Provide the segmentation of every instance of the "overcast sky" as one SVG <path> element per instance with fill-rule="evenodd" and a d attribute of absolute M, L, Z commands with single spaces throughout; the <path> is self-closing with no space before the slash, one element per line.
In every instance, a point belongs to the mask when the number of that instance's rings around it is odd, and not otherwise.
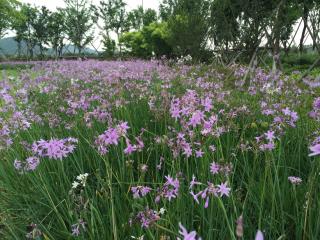
<path fill-rule="evenodd" d="M 51 10 L 55 10 L 58 7 L 65 7 L 64 0 L 20 0 L 20 2 L 25 3 L 29 3 L 33 5 L 40 6 L 45 6 Z M 144 8 L 152 8 L 158 10 L 160 0 L 124 0 L 127 4 L 128 11 L 129 10 L 133 9 L 140 5 L 144 4 Z M 93 3 L 91 4 L 99 4 L 100 0 L 90 0 L 88 1 Z"/>

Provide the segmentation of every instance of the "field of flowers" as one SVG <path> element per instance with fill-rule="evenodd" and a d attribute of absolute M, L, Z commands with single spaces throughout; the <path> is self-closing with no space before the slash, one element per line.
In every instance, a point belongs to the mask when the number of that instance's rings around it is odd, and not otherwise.
<path fill-rule="evenodd" d="M 300 72 L 295 72 L 290 75 L 270 74 L 260 68 L 251 73 L 244 67 L 235 65 L 227 68 L 211 66 L 174 64 L 170 65 L 155 61 L 101 62 L 91 60 L 83 61 L 37 62 L 32 68 L 13 73 L 2 72 L 0 85 L 0 239 L 162 239 L 209 239 L 320 239 L 320 157 L 320 97 L 319 85 L 310 78 L 299 83 Z"/>

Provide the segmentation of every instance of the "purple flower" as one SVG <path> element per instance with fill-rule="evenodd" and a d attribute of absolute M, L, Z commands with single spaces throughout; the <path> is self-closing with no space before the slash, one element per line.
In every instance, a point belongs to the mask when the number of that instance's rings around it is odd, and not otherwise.
<path fill-rule="evenodd" d="M 149 228 L 151 226 L 161 218 L 157 212 L 157 211 L 147 208 L 143 211 L 138 212 L 138 213 L 135 218 L 136 221 L 140 222 L 142 228 Z"/>
<path fill-rule="evenodd" d="M 218 174 L 220 169 L 220 165 L 214 162 L 212 162 L 210 166 L 210 171 L 213 175 Z"/>
<path fill-rule="evenodd" d="M 201 150 L 196 150 L 195 153 L 197 158 L 201 158 L 203 156 L 204 152 L 200 149 Z"/>
<path fill-rule="evenodd" d="M 263 233 L 259 230 L 258 230 L 255 237 L 255 240 L 264 240 L 264 238 Z"/>
<path fill-rule="evenodd" d="M 308 148 L 313 152 L 308 155 L 309 157 L 319 155 L 320 153 L 320 144 L 315 144 L 317 145 L 314 145 Z"/>
<path fill-rule="evenodd" d="M 179 182 L 178 178 L 173 179 L 171 176 L 167 176 L 165 177 L 167 180 L 162 187 L 163 188 L 158 189 L 158 194 L 156 198 L 156 202 L 159 202 L 161 197 L 161 196 L 168 199 L 170 202 L 172 198 L 176 198 L 178 195 L 179 190 L 180 186 L 180 182 Z"/>
<path fill-rule="evenodd" d="M 32 151 L 36 154 L 41 157 L 48 157 L 49 159 L 53 159 L 58 160 L 56 159 L 62 160 L 62 158 L 66 157 L 71 153 L 74 151 L 75 147 L 74 143 L 78 143 L 78 140 L 74 138 L 67 138 L 65 139 L 60 139 L 62 140 L 56 139 L 52 139 L 48 141 L 42 140 L 33 143 L 32 147 Z"/>
<path fill-rule="evenodd" d="M 191 116 L 189 123 L 187 124 L 193 126 L 191 127 L 195 127 L 200 124 L 201 124 L 201 122 L 204 118 L 204 113 L 201 111 L 197 110 L 197 111 L 193 113 L 192 118 Z"/>
<path fill-rule="evenodd" d="M 196 178 L 193 174 L 192 179 L 190 183 L 189 189 L 192 189 L 194 185 L 201 185 L 201 182 L 196 181 Z"/>
<path fill-rule="evenodd" d="M 35 157 L 29 157 L 23 162 L 19 160 L 15 160 L 14 163 L 14 168 L 22 173 L 30 171 L 34 171 L 38 166 L 40 163 L 40 162 L 39 158 Z"/>
<path fill-rule="evenodd" d="M 19 171 L 23 169 L 23 163 L 19 160 L 16 159 L 14 162 L 14 166 L 16 170 L 20 170 Z"/>
<path fill-rule="evenodd" d="M 269 143 L 260 145 L 260 149 L 263 151 L 265 151 L 269 150 L 270 151 L 274 149 L 275 148 L 275 144 L 271 142 Z"/>
<path fill-rule="evenodd" d="M 127 146 L 124 150 L 124 153 L 128 155 L 136 151 L 137 147 L 136 146 L 131 144 L 129 140 L 127 138 L 126 142 Z"/>
<path fill-rule="evenodd" d="M 131 192 L 133 193 L 133 197 L 136 198 L 140 198 L 146 196 L 152 189 L 150 187 L 142 186 L 137 186 L 135 187 L 131 187 Z"/>
<path fill-rule="evenodd" d="M 86 229 L 85 224 L 86 226 L 86 222 L 83 221 L 83 219 L 79 219 L 77 223 L 73 224 L 71 227 L 71 232 L 73 236 L 79 236 L 81 232 L 81 230 L 85 231 Z"/>
<path fill-rule="evenodd" d="M 127 122 L 120 122 L 117 126 L 116 128 L 119 135 L 121 136 L 125 136 L 127 134 L 127 130 L 131 128 L 129 127 Z"/>
<path fill-rule="evenodd" d="M 180 223 L 179 224 L 179 229 L 180 227 L 179 234 L 181 234 L 183 238 L 181 239 L 186 240 L 197 240 L 196 235 L 197 237 L 197 235 L 196 231 L 194 231 L 188 232 L 184 226 Z M 198 238 L 198 240 L 201 240 L 201 238 Z M 179 237 L 178 239 L 180 239 Z"/>
<path fill-rule="evenodd" d="M 269 142 L 273 142 L 273 139 L 276 137 L 274 136 L 275 132 L 270 130 L 266 133 L 265 134 L 266 138 Z"/>
<path fill-rule="evenodd" d="M 302 183 L 302 179 L 300 177 L 290 176 L 289 175 L 288 179 L 292 184 L 297 185 L 301 184 Z"/>
<path fill-rule="evenodd" d="M 225 195 L 226 196 L 228 197 L 230 193 L 231 188 L 228 187 L 227 182 L 226 182 L 224 183 L 223 183 L 219 185 L 217 185 L 218 189 L 218 193 L 219 193 L 221 197 Z"/>
<path fill-rule="evenodd" d="M 30 157 L 26 159 L 26 165 L 25 167 L 26 171 L 34 171 L 40 163 L 40 162 L 39 158 L 35 157 Z"/>
<path fill-rule="evenodd" d="M 316 110 L 320 110 L 320 97 L 319 97 L 315 99 L 313 103 L 313 108 Z"/>

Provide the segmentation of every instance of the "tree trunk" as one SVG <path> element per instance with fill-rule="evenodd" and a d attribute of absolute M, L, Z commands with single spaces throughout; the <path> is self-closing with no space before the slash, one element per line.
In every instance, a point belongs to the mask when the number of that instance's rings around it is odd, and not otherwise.
<path fill-rule="evenodd" d="M 20 59 L 21 55 L 21 41 L 19 41 L 17 42 L 18 52 L 18 56 Z"/>
<path fill-rule="evenodd" d="M 309 11 L 306 5 L 304 3 L 303 17 L 303 21 L 304 25 L 301 36 L 300 41 L 299 49 L 300 53 L 302 53 L 304 46 L 304 41 L 306 30 L 307 30 L 308 20 Z"/>
<path fill-rule="evenodd" d="M 307 27 L 305 23 L 304 24 L 304 25 L 301 36 L 300 40 L 299 49 L 300 53 L 304 52 L 303 51 L 304 43 L 304 39 Z"/>
<path fill-rule="evenodd" d="M 283 4 L 283 2 L 280 2 L 278 8 L 276 15 L 274 24 L 273 29 L 273 40 L 272 44 L 273 52 L 273 73 L 276 73 L 277 71 L 277 70 L 281 69 L 280 50 L 280 46 L 281 28 L 280 17 L 282 12 Z"/>

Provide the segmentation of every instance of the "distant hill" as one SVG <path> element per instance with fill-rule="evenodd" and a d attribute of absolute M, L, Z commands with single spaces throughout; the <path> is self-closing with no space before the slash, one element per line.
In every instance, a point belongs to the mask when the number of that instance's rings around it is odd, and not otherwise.
<path fill-rule="evenodd" d="M 18 53 L 18 45 L 16 41 L 15 41 L 13 37 L 10 37 L 6 38 L 0 39 L 0 56 L 4 54 L 4 55 L 9 56 L 17 55 Z M 74 45 L 69 44 L 65 46 L 63 50 L 63 54 L 73 53 L 75 48 Z M 22 41 L 21 48 L 21 52 L 22 56 L 27 54 L 27 50 L 26 43 Z M 90 48 L 86 48 L 85 47 L 84 52 L 88 54 L 96 54 L 96 51 Z M 38 46 L 37 45 L 34 49 L 34 53 L 35 55 L 39 54 L 40 51 Z M 53 55 L 53 51 L 50 47 L 46 52 L 46 55 Z"/>

